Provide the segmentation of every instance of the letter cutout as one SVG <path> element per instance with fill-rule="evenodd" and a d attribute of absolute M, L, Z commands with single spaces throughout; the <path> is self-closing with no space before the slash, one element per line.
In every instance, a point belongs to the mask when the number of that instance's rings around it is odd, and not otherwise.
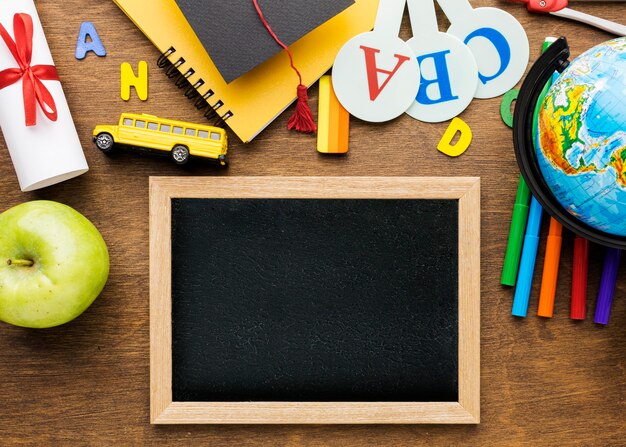
<path fill-rule="evenodd" d="M 84 60 L 88 52 L 92 51 L 99 57 L 103 57 L 107 55 L 105 48 L 93 23 L 91 22 L 84 22 L 81 24 L 75 53 L 76 60 Z"/>
<path fill-rule="evenodd" d="M 464 121 L 459 118 L 454 118 L 445 132 L 438 144 L 437 149 L 441 152 L 452 157 L 457 157 L 464 153 L 470 145 L 472 140 L 472 133 L 470 127 Z M 454 145 L 450 144 L 458 131 L 460 135 L 458 142 Z"/>
<path fill-rule="evenodd" d="M 501 117 L 503 121 L 508 127 L 513 128 L 513 114 L 511 109 L 513 102 L 517 100 L 519 93 L 519 89 L 512 89 L 503 95 L 501 104 L 500 109 Z"/>
<path fill-rule="evenodd" d="M 451 87 L 450 77 L 446 60 L 446 55 L 450 54 L 450 50 L 444 51 L 418 56 L 417 60 L 420 66 L 420 70 L 422 74 L 420 88 L 416 97 L 416 101 L 425 105 L 430 105 L 459 99 L 458 96 L 453 95 Z M 432 79 L 427 79 L 423 76 L 424 72 L 422 64 L 425 59 L 433 59 L 436 77 Z M 439 88 L 439 98 L 432 98 L 428 96 L 428 87 L 433 84 L 437 84 Z"/>
<path fill-rule="evenodd" d="M 138 67 L 138 75 L 136 76 L 130 64 L 126 62 L 122 63 L 121 68 L 121 97 L 124 101 L 128 101 L 130 99 L 131 87 L 135 87 L 136 93 L 140 100 L 145 101 L 148 99 L 148 64 L 144 61 L 140 61 Z"/>
<path fill-rule="evenodd" d="M 370 101 L 375 101 L 379 95 L 402 65 L 411 58 L 404 55 L 394 54 L 394 56 L 397 60 L 396 65 L 392 71 L 385 70 L 377 67 L 376 64 L 376 54 L 381 52 L 380 50 L 361 45 L 360 47 L 363 51 L 365 55 L 365 59 L 370 97 Z M 379 85 L 378 73 L 382 73 L 388 75 L 381 85 Z"/>
<path fill-rule="evenodd" d="M 500 76 L 508 67 L 511 61 L 511 48 L 509 43 L 502 33 L 492 28 L 485 27 L 476 30 L 467 36 L 463 42 L 467 45 L 472 38 L 481 37 L 488 39 L 494 46 L 500 58 L 500 67 L 496 73 L 490 76 L 487 76 L 479 72 L 479 79 L 483 84 L 487 84 L 490 81 Z"/>

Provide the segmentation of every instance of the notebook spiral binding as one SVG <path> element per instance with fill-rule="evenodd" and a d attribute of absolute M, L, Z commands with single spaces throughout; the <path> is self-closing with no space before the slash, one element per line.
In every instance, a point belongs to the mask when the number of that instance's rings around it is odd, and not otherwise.
<path fill-rule="evenodd" d="M 188 79 L 196 72 L 192 67 L 183 73 L 179 69 L 185 62 L 185 58 L 179 57 L 174 63 L 169 59 L 177 50 L 172 46 L 168 50 L 161 54 L 157 62 L 157 66 L 163 70 L 168 78 L 172 79 L 178 89 L 184 90 L 184 96 L 194 103 L 194 106 L 199 110 L 207 109 L 204 113 L 204 117 L 216 126 L 223 127 L 228 119 L 234 115 L 230 110 L 220 116 L 219 109 L 224 106 L 223 101 L 217 100 L 213 105 L 209 102 L 214 95 L 213 89 L 209 89 L 205 94 L 201 95 L 198 90 L 206 83 L 203 79 L 198 79 L 193 85 Z"/>

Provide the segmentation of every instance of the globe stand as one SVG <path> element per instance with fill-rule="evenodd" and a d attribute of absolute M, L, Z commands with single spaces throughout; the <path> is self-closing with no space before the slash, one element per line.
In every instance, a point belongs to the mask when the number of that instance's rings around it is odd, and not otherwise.
<path fill-rule="evenodd" d="M 547 212 L 565 227 L 577 234 L 593 242 L 606 246 L 622 249 L 626 249 L 626 237 L 622 237 L 603 232 L 590 226 L 578 219 L 566 210 L 558 201 L 545 181 L 539 166 L 535 150 L 535 143 L 533 135 L 534 110 L 542 90 L 556 70 L 561 74 L 568 66 L 570 53 L 566 38 L 562 37 L 554 42 L 540 57 L 531 68 L 521 87 L 514 111 L 513 126 L 513 140 L 516 157 L 521 173 L 533 195 Z"/>

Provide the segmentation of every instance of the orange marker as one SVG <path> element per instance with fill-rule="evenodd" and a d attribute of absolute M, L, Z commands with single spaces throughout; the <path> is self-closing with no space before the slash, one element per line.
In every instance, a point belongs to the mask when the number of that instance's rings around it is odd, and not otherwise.
<path fill-rule="evenodd" d="M 562 240 L 562 225 L 553 218 L 551 218 L 546 248 L 541 288 L 539 300 L 538 315 L 544 317 L 551 318 L 553 315 L 554 302 L 558 273 Z"/>

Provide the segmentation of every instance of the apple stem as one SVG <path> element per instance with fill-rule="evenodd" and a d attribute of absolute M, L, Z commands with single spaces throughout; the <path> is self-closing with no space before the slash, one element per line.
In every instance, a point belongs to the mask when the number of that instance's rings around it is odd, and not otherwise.
<path fill-rule="evenodd" d="M 6 263 L 10 266 L 12 265 L 30 267 L 34 265 L 34 261 L 30 260 L 18 259 L 8 259 Z"/>

